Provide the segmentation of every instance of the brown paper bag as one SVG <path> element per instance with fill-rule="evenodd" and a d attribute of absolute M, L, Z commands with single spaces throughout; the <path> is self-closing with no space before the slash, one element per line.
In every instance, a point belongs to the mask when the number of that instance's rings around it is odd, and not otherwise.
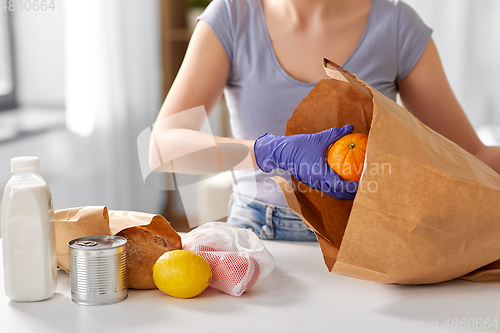
<path fill-rule="evenodd" d="M 108 211 L 104 205 L 97 207 L 83 207 L 55 211 L 56 249 L 58 266 L 69 273 L 69 253 L 68 242 L 76 238 L 88 236 L 103 235 L 117 235 L 127 238 L 127 265 L 128 287 L 134 289 L 156 289 L 152 274 L 152 268 L 157 259 L 165 252 L 182 248 L 181 238 L 163 216 L 151 214 L 125 211 Z"/>
<path fill-rule="evenodd" d="M 109 219 L 107 207 L 93 206 L 73 208 L 55 211 L 55 230 L 57 262 L 57 266 L 69 273 L 69 249 L 68 244 L 71 240 L 82 237 L 101 235 L 111 235 L 109 224 Z"/>
<path fill-rule="evenodd" d="M 327 267 L 332 272 L 348 276 L 385 283 L 412 284 L 436 283 L 460 277 L 474 281 L 500 282 L 500 252 L 500 175 L 475 157 L 422 123 L 406 110 L 339 66 L 325 59 L 324 65 L 330 78 L 321 80 L 299 105 L 287 124 L 286 135 L 317 132 L 330 128 L 352 124 L 355 132 L 369 134 L 366 154 L 365 167 L 355 201 L 338 201 L 293 179 L 293 188 L 282 178 L 274 177 L 284 193 L 288 204 L 317 235 Z M 328 63 L 339 71 L 327 69 Z"/>

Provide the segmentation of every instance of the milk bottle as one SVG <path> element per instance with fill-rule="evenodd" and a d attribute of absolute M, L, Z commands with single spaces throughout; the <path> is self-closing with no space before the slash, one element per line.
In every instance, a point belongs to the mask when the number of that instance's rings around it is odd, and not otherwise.
<path fill-rule="evenodd" d="M 46 183 L 39 174 L 40 164 L 38 157 L 27 156 L 13 158 L 10 163 L 13 174 L 5 188 L 2 205 L 1 219 L 5 293 L 12 301 L 37 301 L 47 299 L 53 296 L 57 283 L 57 262 L 55 248 L 54 216 L 51 193 Z"/>

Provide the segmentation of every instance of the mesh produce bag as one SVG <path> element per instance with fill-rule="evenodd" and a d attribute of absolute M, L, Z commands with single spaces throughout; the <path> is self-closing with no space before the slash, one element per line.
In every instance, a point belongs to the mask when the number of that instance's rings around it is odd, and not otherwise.
<path fill-rule="evenodd" d="M 213 277 L 210 286 L 233 296 L 239 296 L 252 287 L 258 280 L 267 276 L 271 272 L 274 267 L 275 263 L 274 257 L 270 254 L 256 234 L 250 230 L 239 228 L 223 222 L 209 222 L 189 232 L 184 240 L 183 249 L 194 252 L 200 255 L 208 261 L 212 269 Z"/>

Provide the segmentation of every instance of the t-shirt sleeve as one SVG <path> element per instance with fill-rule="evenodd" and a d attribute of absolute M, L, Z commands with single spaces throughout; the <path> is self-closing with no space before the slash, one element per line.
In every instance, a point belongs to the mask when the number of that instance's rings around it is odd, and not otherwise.
<path fill-rule="evenodd" d="M 226 53 L 230 63 L 232 63 L 233 55 L 233 32 L 229 5 L 226 0 L 213 0 L 201 15 L 197 17 L 197 20 L 201 20 L 208 24 L 219 40 Z"/>
<path fill-rule="evenodd" d="M 415 10 L 405 3 L 399 0 L 398 31 L 398 45 L 397 49 L 398 55 L 398 73 L 395 81 L 399 81 L 405 78 L 411 71 L 414 67 L 428 43 L 432 33 L 432 29 L 427 26 L 415 11 Z"/>

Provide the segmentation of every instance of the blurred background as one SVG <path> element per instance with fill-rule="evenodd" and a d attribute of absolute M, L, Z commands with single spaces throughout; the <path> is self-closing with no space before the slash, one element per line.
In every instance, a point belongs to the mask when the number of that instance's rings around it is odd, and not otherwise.
<path fill-rule="evenodd" d="M 34 155 L 41 157 L 41 172 L 51 188 L 55 209 L 91 205 L 106 205 L 109 209 L 130 210 L 163 214 L 180 230 L 185 227 L 186 216 L 200 215 L 196 198 L 205 198 L 194 190 L 190 204 L 183 203 L 171 181 L 164 176 L 153 178 L 156 183 L 164 182 L 169 191 L 154 189 L 145 185 L 139 162 L 137 137 L 153 123 L 183 58 L 197 16 L 210 0 L 79 0 L 19 0 L 3 2 L 0 11 L 0 184 L 3 188 L 10 176 L 10 159 L 15 156 Z M 406 0 L 434 30 L 433 35 L 441 55 L 447 75 L 458 98 L 481 138 L 487 145 L 500 144 L 500 2 L 496 0 Z M 222 101 L 210 118 L 210 126 L 215 135 L 230 136 L 227 112 Z"/>

